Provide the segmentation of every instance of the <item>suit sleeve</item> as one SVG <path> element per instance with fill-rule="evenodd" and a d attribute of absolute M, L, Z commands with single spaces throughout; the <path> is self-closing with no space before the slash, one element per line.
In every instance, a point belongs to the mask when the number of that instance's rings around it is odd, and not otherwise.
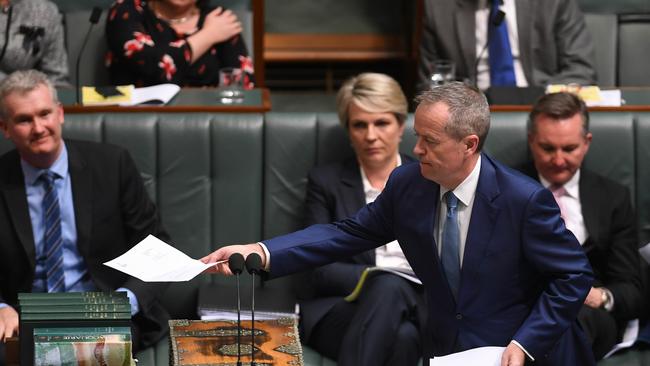
<path fill-rule="evenodd" d="M 353 290 L 363 270 L 368 266 L 360 263 L 342 262 L 336 262 L 321 267 L 315 268 L 309 275 L 309 285 L 317 296 L 346 296 Z M 333 211 L 333 199 L 329 193 L 328 186 L 314 170 L 309 175 L 306 200 L 306 211 L 305 220 L 306 226 L 317 224 L 326 224 L 335 221 L 335 214 Z"/>
<path fill-rule="evenodd" d="M 618 203 L 611 213 L 611 238 L 609 238 L 606 268 L 601 284 L 612 292 L 614 299 L 614 307 L 613 314 L 620 319 L 627 320 L 639 317 L 641 297 L 640 261 L 637 248 L 635 217 L 631 204 L 629 192 L 625 189 L 624 194 L 619 194 L 617 199 L 611 201 Z"/>
<path fill-rule="evenodd" d="M 513 338 L 537 359 L 548 352 L 559 338 L 576 320 L 577 315 L 592 285 L 593 275 L 587 258 L 576 239 L 565 227 L 559 215 L 559 211 L 550 192 L 541 188 L 534 192 L 527 202 L 522 224 L 522 236 L 523 254 L 527 262 L 534 266 L 540 275 L 548 279 L 531 311 Z"/>
<path fill-rule="evenodd" d="M 558 57 L 558 67 L 559 73 L 551 78 L 548 83 L 577 83 L 583 85 L 591 85 L 596 83 L 596 75 L 593 62 L 594 56 L 594 48 L 590 33 L 586 27 L 584 17 L 575 0 L 569 0 L 567 1 L 559 1 L 557 11 L 555 15 L 555 23 L 554 31 Z"/>
<path fill-rule="evenodd" d="M 277 277 L 306 270 L 341 260 L 364 251 L 376 248 L 388 242 L 395 240 L 392 197 L 393 193 L 392 183 L 394 171 L 385 188 L 375 201 L 365 206 L 353 217 L 330 224 L 313 225 L 303 230 L 263 241 L 270 252 L 272 266 L 270 276 Z"/>
<path fill-rule="evenodd" d="M 142 179 L 131 157 L 126 150 L 120 150 L 120 189 L 121 195 L 120 200 L 121 212 L 127 243 L 133 246 L 150 234 L 153 235 L 168 243 L 170 238 L 167 232 L 163 229 L 158 211 L 146 192 Z M 146 312 L 154 304 L 156 299 L 167 287 L 167 283 L 146 283 L 130 276 L 123 286 L 133 291 L 137 298 L 140 306 L 140 310 Z"/>

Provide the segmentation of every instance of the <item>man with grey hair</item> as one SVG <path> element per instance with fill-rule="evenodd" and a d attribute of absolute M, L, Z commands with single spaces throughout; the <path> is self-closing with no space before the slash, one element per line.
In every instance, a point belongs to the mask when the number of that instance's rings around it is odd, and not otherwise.
<path fill-rule="evenodd" d="M 489 108 L 484 96 L 475 88 L 459 83 L 450 83 L 421 94 L 415 116 L 415 132 L 418 138 L 414 151 L 421 163 L 396 167 L 379 197 L 351 218 L 327 225 L 314 225 L 304 230 L 258 243 L 224 247 L 201 259 L 207 263 L 225 259 L 237 251 L 245 256 L 256 252 L 273 278 L 321 265 L 397 240 L 412 268 L 424 286 L 428 318 L 423 337 L 425 359 L 484 346 L 504 346 L 501 366 L 523 365 L 527 358 L 537 365 L 595 365 L 594 359 L 575 318 L 592 282 L 592 272 L 586 257 L 575 238 L 565 227 L 560 217 L 560 211 L 550 192 L 529 178 L 506 167 L 481 151 L 489 126 Z M 219 265 L 207 271 L 231 275 L 227 266 Z"/>
<path fill-rule="evenodd" d="M 134 350 L 149 346 L 164 336 L 167 330 L 166 322 L 169 317 L 156 298 L 165 286 L 147 284 L 101 264 L 125 252 L 149 234 L 153 234 L 165 240 L 169 238 L 162 227 L 155 205 L 150 201 L 133 160 L 125 150 L 111 145 L 62 139 L 63 109 L 57 99 L 56 91 L 43 73 L 33 70 L 14 72 L 0 83 L 0 129 L 16 148 L 0 157 L 0 272 L 0 341 L 18 331 L 17 294 L 23 292 L 126 291 L 131 303 Z"/>

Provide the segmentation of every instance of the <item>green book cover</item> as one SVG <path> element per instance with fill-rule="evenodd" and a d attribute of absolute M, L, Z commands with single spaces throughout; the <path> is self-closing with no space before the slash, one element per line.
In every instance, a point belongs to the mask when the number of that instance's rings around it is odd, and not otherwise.
<path fill-rule="evenodd" d="M 88 326 L 86 327 L 42 327 L 34 328 L 33 331 L 34 336 L 64 335 L 77 334 L 120 334 L 131 335 L 131 327 L 115 326 Z"/>
<path fill-rule="evenodd" d="M 19 305 L 42 305 L 46 306 L 55 305 L 72 305 L 95 304 L 129 304 L 129 300 L 128 297 L 55 297 L 46 298 L 40 297 L 42 298 L 24 298 L 19 300 Z"/>
<path fill-rule="evenodd" d="M 115 292 L 98 292 L 68 292 L 46 293 L 19 293 L 18 298 L 19 302 L 23 300 L 32 299 L 46 299 L 69 298 L 81 299 L 88 298 L 112 298 L 121 297 L 126 298 L 127 296 L 125 291 Z"/>
<path fill-rule="evenodd" d="M 130 304 L 84 304 L 62 305 L 49 303 L 51 304 L 32 304 L 28 305 L 22 304 L 20 306 L 20 314 L 35 313 L 61 313 L 84 312 L 130 312 L 131 308 Z"/>
<path fill-rule="evenodd" d="M 130 311 L 126 312 L 75 312 L 67 313 L 63 312 L 51 313 L 20 313 L 20 321 L 45 320 L 97 320 L 126 319 L 130 319 L 131 317 Z"/>

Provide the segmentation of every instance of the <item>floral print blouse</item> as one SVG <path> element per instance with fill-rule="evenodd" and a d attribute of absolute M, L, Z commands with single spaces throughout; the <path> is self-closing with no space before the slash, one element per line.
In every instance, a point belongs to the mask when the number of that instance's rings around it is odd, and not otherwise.
<path fill-rule="evenodd" d="M 111 82 L 115 85 L 134 84 L 138 86 L 146 86 L 164 83 L 171 83 L 183 86 L 217 86 L 219 82 L 219 69 L 226 67 L 241 68 L 244 72 L 244 87 L 250 89 L 254 87 L 253 64 L 240 34 L 224 42 L 214 45 L 191 65 L 192 51 L 185 39 L 191 34 L 179 34 L 165 21 L 157 18 L 144 0 L 117 0 L 110 9 L 107 20 L 106 33 L 109 49 L 106 55 L 106 65 L 110 72 Z M 200 12 L 197 28 L 201 29 L 206 15 L 213 9 L 205 6 Z"/>

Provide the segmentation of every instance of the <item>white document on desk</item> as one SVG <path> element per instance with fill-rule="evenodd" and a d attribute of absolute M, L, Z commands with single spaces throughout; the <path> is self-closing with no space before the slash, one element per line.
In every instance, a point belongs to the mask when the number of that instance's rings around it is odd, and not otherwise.
<path fill-rule="evenodd" d="M 482 347 L 471 349 L 461 352 L 451 354 L 444 356 L 439 356 L 435 357 L 430 360 L 430 366 L 462 366 L 466 365 L 479 366 L 501 366 L 501 357 L 506 347 L 486 346 L 488 347 Z"/>
<path fill-rule="evenodd" d="M 103 264 L 146 282 L 181 282 L 188 281 L 195 277 L 216 263 L 205 264 L 198 260 L 193 259 L 159 239 L 152 235 L 149 235 L 143 240 L 124 254 Z"/>

